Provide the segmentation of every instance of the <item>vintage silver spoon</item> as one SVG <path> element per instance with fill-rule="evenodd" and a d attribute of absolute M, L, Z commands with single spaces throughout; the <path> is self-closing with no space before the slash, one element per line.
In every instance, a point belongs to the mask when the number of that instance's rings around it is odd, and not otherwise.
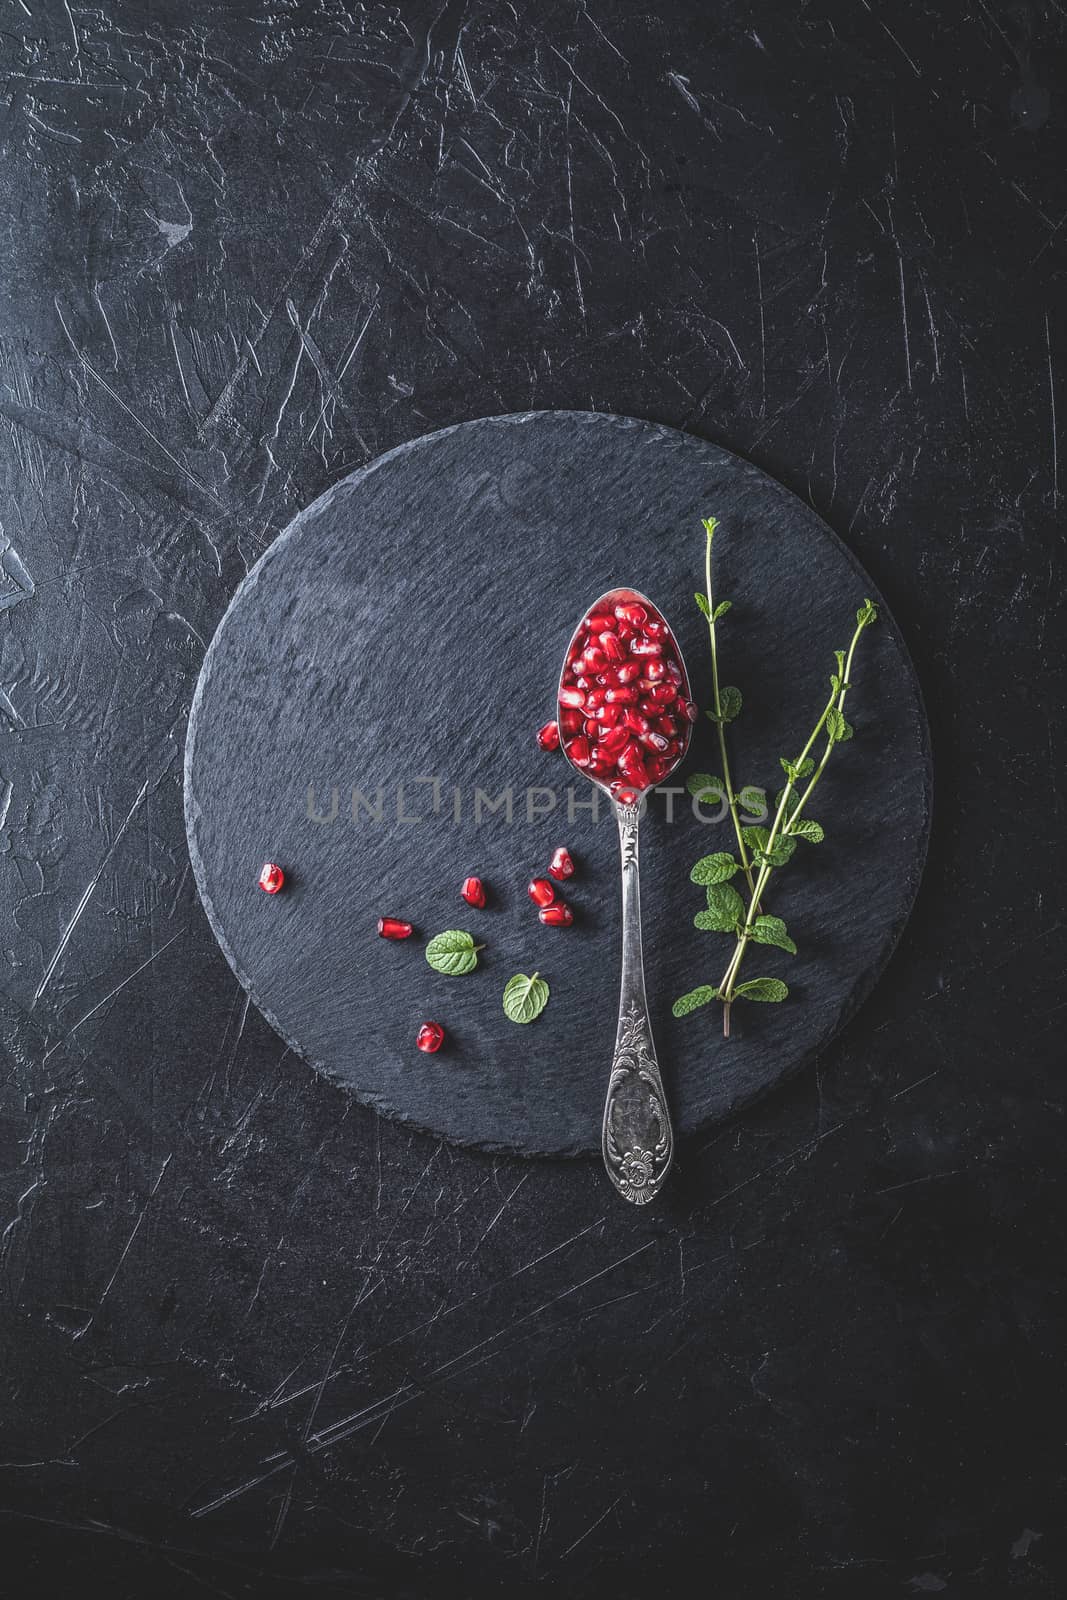
<path fill-rule="evenodd" d="M 651 1202 L 662 1187 L 673 1158 L 673 1133 L 654 1044 L 646 996 L 641 931 L 638 834 L 643 795 L 670 776 L 687 752 L 696 710 L 691 701 L 688 677 L 678 643 L 658 609 L 640 592 L 622 587 L 605 592 L 585 613 L 567 648 L 558 691 L 560 745 L 572 766 L 609 796 L 619 830 L 622 884 L 622 968 L 618 1028 L 603 1118 L 602 1149 L 606 1169 L 619 1194 L 636 1205 Z"/>

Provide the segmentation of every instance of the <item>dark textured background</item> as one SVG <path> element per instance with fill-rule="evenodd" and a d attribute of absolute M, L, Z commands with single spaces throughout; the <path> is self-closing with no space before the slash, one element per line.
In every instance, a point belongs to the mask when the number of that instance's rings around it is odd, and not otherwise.
<path fill-rule="evenodd" d="M 3 16 L 2 629 L 3 1258 L 0 1555 L 11 1592 L 255 1596 L 681 1595 L 698 1582 L 724 1596 L 1058 1595 L 1064 1591 L 1062 1052 L 1062 494 L 1065 14 L 1059 0 L 1030 4 L 612 4 L 122 4 L 16 0 Z M 819 1067 L 698 1146 L 650 1217 L 617 1206 L 593 1163 L 532 1165 L 457 1152 L 360 1110 L 288 1055 L 238 990 L 194 898 L 181 820 L 180 754 L 189 699 L 206 642 L 242 575 L 298 507 L 379 450 L 467 416 L 555 405 L 646 415 L 728 443 L 806 497 L 868 565 L 903 625 L 928 697 L 939 776 L 934 845 L 918 910 L 884 981 Z"/>

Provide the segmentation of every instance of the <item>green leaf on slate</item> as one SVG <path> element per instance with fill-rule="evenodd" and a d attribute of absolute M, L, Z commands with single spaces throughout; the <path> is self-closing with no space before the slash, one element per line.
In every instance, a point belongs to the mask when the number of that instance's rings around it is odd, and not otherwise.
<path fill-rule="evenodd" d="M 686 786 L 689 794 L 698 800 L 709 804 L 721 801 L 724 794 L 724 787 L 723 780 L 715 775 L 703 773 L 691 774 L 687 781 Z"/>
<path fill-rule="evenodd" d="M 878 610 L 874 603 L 868 598 L 864 602 L 863 606 L 857 610 L 856 619 L 859 626 L 864 627 L 877 620 Z"/>
<path fill-rule="evenodd" d="M 839 708 L 835 706 L 827 715 L 826 722 L 826 731 L 831 742 L 845 742 L 853 737 L 853 729 L 847 721 Z"/>
<path fill-rule="evenodd" d="M 752 785 L 745 785 L 737 797 L 740 807 L 751 815 L 766 814 L 766 792 L 762 788 Z"/>
<path fill-rule="evenodd" d="M 825 836 L 824 829 L 816 820 L 802 818 L 792 829 L 792 834 L 813 843 L 822 842 Z"/>
<path fill-rule="evenodd" d="M 707 910 L 696 914 L 694 921 L 696 926 L 704 931 L 731 931 L 744 919 L 744 905 L 740 895 L 729 884 L 721 882 L 707 886 Z"/>
<path fill-rule="evenodd" d="M 788 992 L 788 986 L 780 980 L 772 978 L 757 978 L 737 985 L 734 990 L 734 998 L 744 998 L 761 1002 L 780 1002 L 786 999 Z"/>
<path fill-rule="evenodd" d="M 699 987 L 680 997 L 674 1003 L 672 1007 L 672 1014 L 676 1017 L 683 1017 L 708 1004 L 718 996 L 718 989 L 705 985 Z"/>
<path fill-rule="evenodd" d="M 740 864 L 729 853 L 714 853 L 701 858 L 692 868 L 690 876 L 693 882 L 704 886 L 713 885 L 726 881 L 740 871 Z"/>
<path fill-rule="evenodd" d="M 742 696 L 740 690 L 733 686 L 724 686 L 720 692 L 720 705 L 723 721 L 728 723 L 738 716 L 742 708 Z"/>
<path fill-rule="evenodd" d="M 470 933 L 459 930 L 447 930 L 431 938 L 425 949 L 425 959 L 434 970 L 447 975 L 464 975 L 473 971 L 478 965 L 477 951 L 485 946 L 476 946 Z"/>
<path fill-rule="evenodd" d="M 711 609 L 706 594 L 697 591 L 694 595 L 695 602 L 705 618 L 710 620 L 711 616 Z"/>
<path fill-rule="evenodd" d="M 531 977 L 517 974 L 508 981 L 503 992 L 503 1008 L 510 1021 L 520 1024 L 528 1024 L 536 1019 L 548 1003 L 550 991 L 547 982 L 535 972 Z"/>
<path fill-rule="evenodd" d="M 838 672 L 843 678 L 846 656 L 844 650 L 835 650 L 834 654 L 837 664 Z"/>
<path fill-rule="evenodd" d="M 780 917 L 761 915 L 754 920 L 750 930 L 751 935 L 756 943 L 775 946 L 792 954 L 796 954 L 796 945 L 788 935 L 785 922 Z"/>
<path fill-rule="evenodd" d="M 742 829 L 742 837 L 746 845 L 755 852 L 759 859 L 773 866 L 783 865 L 789 860 L 796 847 L 796 841 L 791 837 L 780 835 L 776 838 L 773 848 L 768 850 L 770 842 L 770 831 L 763 827 L 747 827 Z"/>
<path fill-rule="evenodd" d="M 784 814 L 787 818 L 794 812 L 801 802 L 801 794 L 795 789 L 788 789 L 784 787 L 775 796 L 775 809 L 782 807 L 784 801 Z"/>
<path fill-rule="evenodd" d="M 718 603 L 715 608 L 712 618 L 713 621 L 717 621 L 722 616 L 726 614 L 732 607 L 732 601 L 725 600 Z"/>

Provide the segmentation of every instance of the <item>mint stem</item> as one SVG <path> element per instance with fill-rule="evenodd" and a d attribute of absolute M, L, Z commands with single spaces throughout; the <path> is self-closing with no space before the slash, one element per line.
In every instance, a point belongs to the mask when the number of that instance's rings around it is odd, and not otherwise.
<path fill-rule="evenodd" d="M 744 923 L 738 932 L 734 953 L 718 988 L 724 1007 L 724 1037 L 729 1035 L 729 1012 L 739 971 L 751 936 L 752 925 L 759 912 L 759 899 L 774 868 L 765 861 L 759 869 Z M 824 771 L 836 740 L 830 733 L 817 765 L 795 808 L 788 813 L 789 800 L 796 787 L 794 778 L 787 777 L 764 852 L 771 855 L 777 839 L 791 835 Z M 834 709 L 842 713 L 857 643 L 862 633 L 872 619 L 865 617 L 857 623 L 837 685 L 795 764 L 798 769 L 807 758 Z"/>
<path fill-rule="evenodd" d="M 719 748 L 728 802 L 738 846 L 740 860 L 750 893 L 755 891 L 750 859 L 744 842 L 730 768 L 720 694 L 715 616 L 715 604 L 712 585 L 712 565 L 711 561 L 712 541 L 717 519 L 708 518 L 703 520 L 706 534 L 705 573 L 708 608 L 708 622 L 711 656 L 714 709 Z"/>

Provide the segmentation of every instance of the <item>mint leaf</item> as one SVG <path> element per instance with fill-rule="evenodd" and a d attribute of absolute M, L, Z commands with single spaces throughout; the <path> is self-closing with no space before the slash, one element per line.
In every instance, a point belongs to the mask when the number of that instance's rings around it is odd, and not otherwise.
<path fill-rule="evenodd" d="M 735 686 L 724 686 L 720 692 L 720 705 L 723 721 L 729 723 L 738 716 L 742 708 L 742 697 L 740 692 Z"/>
<path fill-rule="evenodd" d="M 736 798 L 741 808 L 750 814 L 757 815 L 766 815 L 766 791 L 754 785 L 745 785 Z"/>
<path fill-rule="evenodd" d="M 795 789 L 788 789 L 784 787 L 775 795 L 775 805 L 776 809 L 784 805 L 784 815 L 788 818 L 794 812 L 801 802 L 801 794 Z"/>
<path fill-rule="evenodd" d="M 795 839 L 780 834 L 775 840 L 773 848 L 769 848 L 770 844 L 770 830 L 763 827 L 744 827 L 742 831 L 742 837 L 745 843 L 755 854 L 760 861 L 775 866 L 783 865 L 789 860 L 796 847 Z"/>
<path fill-rule="evenodd" d="M 851 726 L 846 720 L 839 707 L 834 706 L 827 715 L 825 727 L 829 738 L 834 743 L 848 741 L 853 735 L 853 730 Z"/>
<path fill-rule="evenodd" d="M 528 1024 L 537 1018 L 547 1005 L 550 993 L 548 983 L 535 972 L 531 977 L 517 974 L 508 981 L 503 992 L 503 1008 L 510 1021 L 520 1024 Z"/>
<path fill-rule="evenodd" d="M 740 864 L 730 854 L 721 852 L 708 855 L 702 858 L 693 866 L 690 876 L 692 882 L 705 886 L 713 885 L 724 882 L 735 875 L 740 869 Z"/>
<path fill-rule="evenodd" d="M 801 818 L 791 829 L 791 834 L 813 843 L 822 842 L 825 836 L 822 826 L 816 821 Z"/>
<path fill-rule="evenodd" d="M 737 985 L 734 990 L 734 998 L 741 997 L 760 1002 L 782 1002 L 788 995 L 788 986 L 780 980 L 772 978 L 757 978 Z"/>
<path fill-rule="evenodd" d="M 477 951 L 485 946 L 476 946 L 470 933 L 459 930 L 447 930 L 431 938 L 425 949 L 425 959 L 434 970 L 447 975 L 464 975 L 473 971 L 478 966 Z"/>
<path fill-rule="evenodd" d="M 716 621 L 730 610 L 732 606 L 732 602 L 728 600 L 724 600 L 717 604 L 712 615 L 712 621 Z"/>
<path fill-rule="evenodd" d="M 693 596 L 698 607 L 706 619 L 711 620 L 711 609 L 706 595 L 702 592 L 696 592 Z"/>
<path fill-rule="evenodd" d="M 868 598 L 864 602 L 863 606 L 856 612 L 856 619 L 858 626 L 865 627 L 877 620 L 878 610 L 874 603 Z"/>
<path fill-rule="evenodd" d="M 725 788 L 722 779 L 712 774 L 697 773 L 691 775 L 687 780 L 686 787 L 690 795 L 699 801 L 711 804 L 720 802 L 724 796 Z"/>
<path fill-rule="evenodd" d="M 710 541 L 718 524 L 718 519 L 713 517 L 700 519 Z"/>
<path fill-rule="evenodd" d="M 705 985 L 699 987 L 680 997 L 674 1003 L 672 1007 L 672 1015 L 676 1017 L 683 1017 L 708 1004 L 718 996 L 718 989 Z"/>
<path fill-rule="evenodd" d="M 788 935 L 785 922 L 780 917 L 761 915 L 755 919 L 750 929 L 751 936 L 757 943 L 774 946 L 796 955 L 796 945 Z"/>
<path fill-rule="evenodd" d="M 695 925 L 705 931 L 732 931 L 744 919 L 744 904 L 738 892 L 726 883 L 710 884 L 707 889 L 707 910 L 696 914 Z"/>

